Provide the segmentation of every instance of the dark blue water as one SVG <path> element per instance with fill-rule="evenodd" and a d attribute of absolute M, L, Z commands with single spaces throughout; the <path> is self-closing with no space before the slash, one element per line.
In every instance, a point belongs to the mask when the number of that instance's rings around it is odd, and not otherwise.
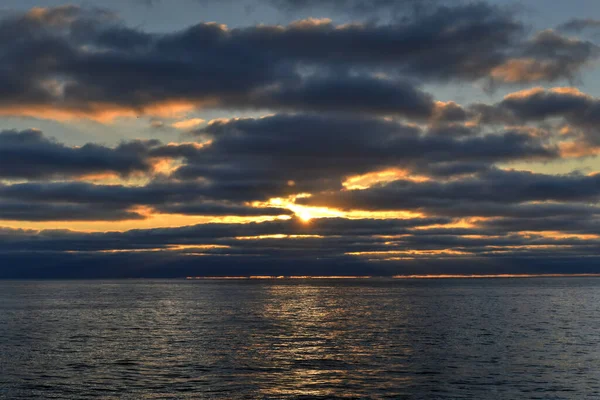
<path fill-rule="evenodd" d="M 201 399 L 367 398 L 450 399 L 600 399 L 600 279 L 585 278 L 520 279 L 375 281 L 150 281 L 74 282 L 0 282 L 0 398 L 13 399 L 154 398 Z"/>

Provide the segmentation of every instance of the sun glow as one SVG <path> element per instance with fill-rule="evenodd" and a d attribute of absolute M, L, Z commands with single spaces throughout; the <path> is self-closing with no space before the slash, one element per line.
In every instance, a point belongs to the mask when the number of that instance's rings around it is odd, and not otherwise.
<path fill-rule="evenodd" d="M 296 213 L 296 214 L 302 221 L 306 222 L 310 222 L 310 221 L 313 217 L 311 213 L 307 210 L 301 210 Z"/>
<path fill-rule="evenodd" d="M 341 211 L 324 207 L 318 207 L 306 206 L 295 204 L 289 204 L 285 206 L 296 214 L 295 215 L 305 222 L 309 222 L 311 220 L 315 218 L 330 218 L 343 217 L 344 213 Z"/>
<path fill-rule="evenodd" d="M 340 210 L 325 207 L 307 206 L 295 203 L 296 199 L 310 197 L 311 195 L 307 193 L 298 193 L 300 194 L 293 195 L 286 198 L 272 198 L 265 202 L 254 202 L 250 204 L 254 207 L 280 207 L 289 209 L 291 211 L 304 222 L 308 222 L 313 219 L 318 218 L 330 218 L 343 217 L 347 214 Z"/>
<path fill-rule="evenodd" d="M 348 190 L 362 190 L 367 189 L 377 184 L 388 183 L 399 179 L 410 180 L 414 182 L 424 182 L 429 180 L 428 177 L 420 175 L 411 175 L 410 171 L 403 169 L 394 168 L 375 172 L 371 172 L 366 174 L 347 177 L 345 181 L 341 184 Z"/>
<path fill-rule="evenodd" d="M 323 206 L 309 206 L 296 203 L 296 199 L 312 197 L 307 193 L 301 193 L 284 198 L 272 198 L 264 202 L 252 202 L 250 206 L 259 208 L 264 207 L 277 207 L 286 208 L 294 213 L 300 219 L 306 223 L 313 219 L 322 218 L 336 218 L 359 219 L 403 219 L 424 217 L 424 213 L 404 210 L 384 211 L 353 210 L 346 210 Z"/>

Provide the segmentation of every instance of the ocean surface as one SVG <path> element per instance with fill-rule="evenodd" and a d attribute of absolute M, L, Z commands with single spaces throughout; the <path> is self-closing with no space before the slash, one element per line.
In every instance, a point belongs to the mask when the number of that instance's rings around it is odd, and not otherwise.
<path fill-rule="evenodd" d="M 519 279 L 353 280 L 191 281 L 0 281 L 0 399 L 318 399 L 323 398 L 408 399 L 600 399 L 600 278 L 531 278 Z"/>

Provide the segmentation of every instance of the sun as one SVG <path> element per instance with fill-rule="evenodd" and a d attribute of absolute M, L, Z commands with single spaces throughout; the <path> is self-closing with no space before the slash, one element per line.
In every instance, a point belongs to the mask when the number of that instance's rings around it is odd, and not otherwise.
<path fill-rule="evenodd" d="M 287 208 L 293 212 L 297 218 L 299 218 L 302 222 L 307 223 L 314 219 L 326 218 L 339 217 L 343 216 L 343 212 L 334 209 L 330 209 L 326 207 L 315 207 L 307 206 L 291 203 L 287 204 Z"/>
<path fill-rule="evenodd" d="M 303 222 L 308 223 L 313 217 L 313 215 L 307 210 L 298 210 L 300 211 L 296 211 L 296 214 Z"/>

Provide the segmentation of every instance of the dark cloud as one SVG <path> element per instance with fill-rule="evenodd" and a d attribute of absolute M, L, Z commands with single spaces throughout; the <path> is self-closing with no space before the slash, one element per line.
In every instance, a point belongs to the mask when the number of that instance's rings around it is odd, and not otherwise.
<path fill-rule="evenodd" d="M 171 204 L 157 205 L 156 210 L 163 213 L 191 215 L 212 216 L 248 216 L 289 215 L 294 214 L 289 210 L 284 208 L 270 207 L 253 207 L 248 205 L 232 204 L 228 202 L 223 202 L 207 201 L 205 202 L 177 203 Z"/>
<path fill-rule="evenodd" d="M 463 107 L 458 104 L 454 102 L 448 102 L 446 103 L 438 102 L 435 107 L 432 117 L 432 121 L 434 124 L 445 123 L 453 123 L 466 121 L 468 119 L 468 115 L 467 111 Z"/>
<path fill-rule="evenodd" d="M 46 201 L 30 202 L 28 203 L 20 201 L 8 201 L 0 200 L 0 220 L 29 221 L 95 221 L 102 220 L 106 221 L 129 220 L 144 219 L 145 217 L 139 213 L 122 209 L 87 204 L 59 203 L 54 204 Z"/>
<path fill-rule="evenodd" d="M 474 112 L 479 114 L 482 123 L 511 123 L 516 124 L 525 122 L 542 122 L 560 119 L 572 128 L 581 130 L 583 142 L 596 146 L 600 145 L 600 134 L 597 127 L 600 122 L 600 101 L 596 98 L 586 94 L 572 87 L 546 89 L 536 88 L 514 93 L 508 95 L 499 103 L 493 106 L 489 106 L 480 104 L 473 106 Z M 569 139 L 568 135 L 562 139 Z"/>
<path fill-rule="evenodd" d="M 552 159 L 557 157 L 556 150 L 537 137 L 517 132 L 480 135 L 470 131 L 468 135 L 451 132 L 425 131 L 417 127 L 397 122 L 343 115 L 282 114 L 261 118 L 251 118 L 214 121 L 196 133 L 211 141 L 203 145 L 185 144 L 165 145 L 155 140 L 125 142 L 113 148 L 90 144 L 80 147 L 70 147 L 44 137 L 39 131 L 5 132 L 0 134 L 0 173 L 5 178 L 39 180 L 80 178 L 96 174 L 113 173 L 123 177 L 138 172 L 152 179 L 144 185 L 98 184 L 83 181 L 27 182 L 0 185 L 0 199 L 11 203 L 36 204 L 49 204 L 48 215 L 37 219 L 92 219 L 106 214 L 108 219 L 139 218 L 136 207 L 146 206 L 161 212 L 194 215 L 273 215 L 290 214 L 286 209 L 250 207 L 247 203 L 304 192 L 315 193 L 341 189 L 346 177 L 373 172 L 388 168 L 401 168 L 424 174 L 444 177 L 486 171 L 497 161 Z M 171 176 L 160 174 L 154 166 L 162 160 L 176 160 L 180 163 Z M 11 213 L 14 219 L 27 219 L 24 211 Z M 85 210 L 91 206 L 99 208 L 85 217 Z M 44 208 L 40 207 L 37 212 L 43 214 Z M 73 211 L 71 218 L 64 214 Z"/>
<path fill-rule="evenodd" d="M 559 88 L 547 90 L 539 88 L 516 93 L 506 96 L 504 100 L 498 106 L 510 112 L 520 120 L 542 120 L 548 118 L 564 116 L 572 118 L 575 121 L 588 117 L 593 117 L 593 112 L 598 103 L 594 98 L 583 93 L 576 89 L 568 88 Z"/>
<path fill-rule="evenodd" d="M 0 186 L 0 198 L 13 206 L 5 208 L 3 218 L 24 220 L 131 219 L 142 217 L 134 211 L 137 206 L 147 206 L 161 212 L 194 215 L 276 215 L 289 214 L 288 210 L 277 208 L 252 208 L 246 202 L 308 191 L 317 195 L 299 202 L 344 208 L 374 210 L 414 209 L 452 217 L 559 213 L 561 208 L 544 205 L 509 208 L 500 205 L 537 201 L 596 202 L 600 191 L 598 176 L 569 175 L 557 176 L 491 169 L 493 161 L 555 156 L 552 150 L 544 147 L 536 138 L 510 132 L 503 135 L 488 135 L 466 138 L 424 136 L 414 128 L 387 121 L 307 116 L 280 115 L 258 119 L 240 119 L 213 123 L 200 132 L 213 137 L 213 144 L 186 154 L 187 163 L 175 172 L 175 177 L 194 179 L 179 181 L 165 178 L 152 181 L 144 186 L 101 185 L 84 182 L 19 183 Z M 388 167 L 409 168 L 416 172 L 442 177 L 467 175 L 459 180 L 418 182 L 401 180 L 363 190 L 339 191 L 346 176 L 380 170 Z M 173 156 L 183 153 L 158 146 L 153 154 Z M 363 136 L 364 131 L 371 132 L 368 137 Z M 36 212 L 27 213 L 37 206 Z"/>
<path fill-rule="evenodd" d="M 309 204 L 325 204 L 343 208 L 377 210 L 397 210 L 410 209 L 436 213 L 438 215 L 471 216 L 492 216 L 516 214 L 533 216 L 540 211 L 542 216 L 555 215 L 561 212 L 561 206 L 542 204 L 531 204 L 516 208 L 507 208 L 502 205 L 512 205 L 530 202 L 566 202 L 597 203 L 600 198 L 600 175 L 587 176 L 575 174 L 567 175 L 548 175 L 517 171 L 490 170 L 471 177 L 445 182 L 435 181 L 419 182 L 400 180 L 362 190 L 350 190 L 324 194 L 300 200 Z M 598 211 L 594 208 L 567 209 L 571 212 L 585 210 L 590 217 Z"/>
<path fill-rule="evenodd" d="M 278 115 L 255 119 L 251 118 L 215 121 L 197 133 L 212 137 L 212 144 L 175 172 L 175 176 L 181 179 L 205 178 L 211 181 L 243 182 L 250 186 L 268 182 L 278 190 L 265 195 L 269 197 L 307 191 L 340 189 L 344 177 L 366 173 L 390 167 L 408 168 L 418 170 L 445 170 L 446 175 L 453 167 L 459 172 L 475 167 L 481 169 L 493 162 L 517 160 L 551 159 L 557 156 L 556 149 L 547 145 L 540 138 L 517 132 L 510 132 L 462 138 L 458 135 L 425 134 L 419 128 L 391 121 L 343 116 L 322 116 L 314 115 Z M 255 193 L 249 189 L 248 194 Z M 462 168 L 456 167 L 462 163 Z"/>
<path fill-rule="evenodd" d="M 85 182 L 68 182 L 34 183 L 28 182 L 9 185 L 0 185 L 0 205 L 4 200 L 7 206 L 0 214 L 0 219 L 25 220 L 111 220 L 145 218 L 134 210 L 140 206 L 150 207 L 158 212 L 189 215 L 210 216 L 234 215 L 241 216 L 280 215 L 290 214 L 289 210 L 275 207 L 258 208 L 252 207 L 236 197 L 247 197 L 252 195 L 244 191 L 249 187 L 236 188 L 223 184 L 211 184 L 168 182 L 152 182 L 144 186 L 102 185 Z"/>
<path fill-rule="evenodd" d="M 436 219 L 388 220 L 355 220 L 333 219 L 313 220 L 310 226 L 293 220 L 246 224 L 208 224 L 179 228 L 138 230 L 122 233 L 81 233 L 65 231 L 29 231 L 1 230 L 0 255 L 9 262 L 0 268 L 0 277 L 180 277 L 188 275 L 248 275 L 359 274 L 390 275 L 396 273 L 484 273 L 490 270 L 494 273 L 561 272 L 597 272 L 597 240 L 588 240 L 507 234 L 492 227 L 443 232 L 438 228 L 422 229 L 429 225 L 447 221 Z M 319 238 L 288 235 L 319 235 Z M 193 256 L 203 254 L 201 263 Z M 258 235 L 284 235 L 268 237 Z M 448 250 L 460 253 L 453 255 Z"/>
<path fill-rule="evenodd" d="M 536 257 L 540 254 L 511 255 L 492 257 L 487 256 L 422 259 L 411 259 L 383 262 L 372 262 L 348 256 L 331 259 L 307 260 L 302 258 L 295 260 L 268 259 L 261 257 L 233 257 L 203 256 L 201 264 L 196 257 L 167 254 L 158 254 L 133 252 L 113 254 L 55 254 L 39 253 L 17 254 L 3 254 L 2 258 L 7 262 L 0 265 L 0 278 L 5 279 L 79 279 L 134 278 L 180 278 L 191 276 L 307 275 L 360 275 L 389 276 L 393 274 L 498 274 L 551 273 L 597 273 L 600 260 L 597 256 L 579 257 L 570 254 L 554 257 Z"/>
<path fill-rule="evenodd" d="M 556 32 L 551 30 L 545 30 L 535 35 L 533 39 L 527 45 L 524 51 L 524 55 L 535 59 L 539 66 L 538 70 L 530 71 L 525 80 L 529 82 L 534 82 L 539 80 L 539 76 L 544 76 L 546 80 L 552 82 L 565 77 L 569 79 L 573 79 L 582 66 L 598 57 L 600 48 L 591 42 L 562 36 Z"/>
<path fill-rule="evenodd" d="M 512 233 L 511 225 L 506 231 L 500 224 L 491 224 L 470 230 L 458 229 L 444 231 L 439 228 L 426 228 L 432 224 L 449 222 L 449 220 L 419 218 L 407 220 L 355 220 L 333 219 L 313 220 L 310 227 L 296 220 L 243 224 L 207 224 L 181 228 L 138 230 L 122 233 L 99 233 L 87 234 L 64 231 L 18 232 L 4 231 L 0 253 L 20 252 L 24 249 L 41 252 L 72 251 L 83 253 L 93 253 L 108 251 L 155 251 L 160 249 L 173 255 L 199 255 L 229 257 L 258 257 L 268 262 L 277 259 L 305 260 L 310 263 L 319 258 L 337 260 L 368 257 L 384 259 L 412 252 L 416 256 L 426 259 L 432 256 L 445 258 L 444 253 L 426 254 L 431 251 L 450 250 L 461 251 L 463 256 L 478 256 L 502 248 L 510 255 L 525 251 L 534 252 L 539 250 L 522 248 L 529 246 L 544 246 L 564 247 L 565 254 L 575 250 L 592 253 L 599 240 L 584 240 L 577 238 L 551 238 L 538 235 L 520 235 Z"/>
<path fill-rule="evenodd" d="M 304 20 L 285 26 L 260 26 L 232 29 L 213 23 L 202 23 L 172 33 L 156 34 L 126 27 L 113 14 L 87 11 L 72 6 L 31 11 L 25 15 L 9 16 L 0 21 L 0 37 L 20 37 L 18 47 L 11 39 L 0 40 L 0 50 L 3 54 L 3 68 L 0 74 L 0 114 L 23 115 L 61 119 L 82 116 L 104 119 L 139 113 L 163 114 L 178 108 L 199 106 L 233 108 L 263 107 L 300 110 L 328 110 L 425 117 L 432 109 L 431 97 L 407 82 L 406 78 L 436 81 L 473 80 L 490 77 L 499 82 L 553 81 L 572 77 L 598 53 L 591 43 L 564 38 L 551 31 L 545 31 L 527 41 L 522 24 L 509 11 L 483 3 L 465 5 L 440 6 L 385 25 L 370 23 L 338 26 L 326 21 Z M 514 68 L 522 72 L 527 76 L 515 78 Z M 386 79 L 374 77 L 377 72 L 389 75 Z"/>
<path fill-rule="evenodd" d="M 354 18 L 371 18 L 389 17 L 400 18 L 409 14 L 420 12 L 425 12 L 440 4 L 464 4 L 463 0 L 194 0 L 204 6 L 211 6 L 221 4 L 235 4 L 243 7 L 249 13 L 255 10 L 258 5 L 267 5 L 289 15 L 296 16 L 308 13 L 307 16 L 322 15 L 335 16 L 348 15 Z M 148 6 L 153 6 L 162 0 L 136 0 Z"/>
<path fill-rule="evenodd" d="M 176 228 L 160 228 L 145 230 L 134 230 L 123 232 L 93 233 L 89 234 L 67 231 L 18 231 L 8 230 L 0 231 L 0 236 L 3 240 L 0 249 L 4 251 L 19 251 L 25 249 L 41 251 L 93 251 L 167 248 L 174 245 L 235 245 L 244 246 L 245 241 L 236 238 L 254 237 L 268 235 L 318 235 L 331 237 L 344 236 L 353 241 L 368 241 L 370 235 L 387 235 L 406 234 L 410 228 L 452 222 L 447 218 L 424 218 L 380 220 L 369 219 L 353 220 L 338 218 L 316 219 L 307 225 L 295 218 L 289 220 L 278 220 L 259 223 L 238 224 L 212 223 Z M 257 241 L 251 241 L 248 250 L 255 246 Z M 287 245 L 285 241 L 278 241 L 284 249 Z M 263 252 L 268 250 L 269 245 L 261 248 Z M 312 245 L 320 245 L 313 241 Z M 310 258 L 312 254 L 306 254 Z M 327 252 L 327 248 L 322 249 Z"/>
<path fill-rule="evenodd" d="M 548 215 L 543 218 L 538 218 L 527 216 L 523 216 L 519 218 L 506 218 L 482 222 L 481 226 L 508 232 L 536 231 L 541 232 L 545 231 L 556 232 L 560 232 L 559 235 L 568 233 L 600 235 L 600 220 L 597 213 L 593 214 L 576 216 L 570 215 Z M 595 242 L 590 242 L 583 240 L 581 244 L 594 246 Z"/>
<path fill-rule="evenodd" d="M 354 17 L 360 16 L 362 17 L 376 15 L 384 12 L 391 13 L 395 16 L 401 15 L 407 12 L 423 11 L 445 1 L 441 0 L 263 0 L 267 3 L 282 11 L 290 13 L 296 13 L 300 11 L 315 11 L 319 10 L 350 14 Z"/>
<path fill-rule="evenodd" d="M 351 112 L 402 116 L 411 118 L 424 119 L 431 117 L 435 108 L 434 102 L 431 96 L 417 89 L 411 83 L 390 79 L 376 78 L 365 76 L 329 76 L 302 81 L 297 84 L 279 86 L 261 91 L 254 95 L 249 104 L 239 104 L 242 108 L 246 107 L 295 110 L 304 110 L 312 112 L 324 111 L 343 112 Z"/>
<path fill-rule="evenodd" d="M 176 158 L 193 153 L 197 149 L 192 145 L 164 145 L 155 140 L 140 140 L 124 142 L 113 148 L 91 143 L 78 147 L 67 146 L 44 136 L 42 132 L 37 130 L 27 130 L 23 131 L 0 131 L 0 177 L 11 179 L 53 179 L 82 177 L 88 175 L 114 174 L 123 177 L 136 173 L 152 173 L 154 162 L 162 158 Z"/>
<path fill-rule="evenodd" d="M 433 126 L 427 131 L 429 135 L 436 136 L 463 137 L 476 135 L 481 131 L 475 127 L 468 126 L 464 124 L 446 123 L 448 124 L 437 124 Z"/>
<path fill-rule="evenodd" d="M 491 70 L 489 84 L 492 89 L 497 82 L 519 84 L 543 81 L 554 82 L 559 80 L 566 79 L 572 82 L 580 71 L 600 54 L 598 46 L 588 41 L 572 38 L 567 38 L 552 30 L 545 30 L 538 33 L 531 39 L 524 43 L 523 48 L 513 56 Z"/>

